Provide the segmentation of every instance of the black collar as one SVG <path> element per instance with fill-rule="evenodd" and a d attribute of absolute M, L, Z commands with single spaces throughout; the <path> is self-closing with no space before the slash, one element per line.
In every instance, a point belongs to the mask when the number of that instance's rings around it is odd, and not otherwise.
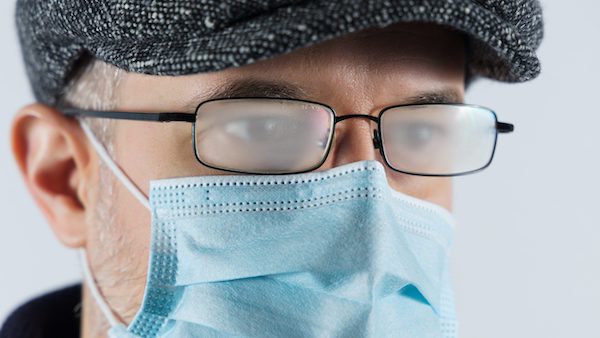
<path fill-rule="evenodd" d="M 80 326 L 81 302 L 81 285 L 75 285 L 41 296 L 30 301 L 21 306 L 8 317 L 0 330 L 0 338 L 75 338 L 79 337 Z"/>

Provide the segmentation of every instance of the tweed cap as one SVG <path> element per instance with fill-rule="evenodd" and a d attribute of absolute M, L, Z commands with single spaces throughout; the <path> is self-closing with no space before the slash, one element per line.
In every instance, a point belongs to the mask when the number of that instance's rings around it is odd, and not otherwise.
<path fill-rule="evenodd" d="M 402 22 L 428 22 L 447 26 L 464 33 L 469 37 L 469 70 L 471 74 L 509 82 L 522 82 L 536 77 L 540 71 L 540 64 L 535 52 L 543 37 L 543 24 L 541 6 L 536 0 L 271 0 L 17 0 L 16 21 L 27 72 L 37 100 L 49 104 L 55 104 L 60 97 L 78 60 L 90 55 L 128 71 L 157 75 L 181 75 L 220 70 L 272 57 L 354 31 Z"/>

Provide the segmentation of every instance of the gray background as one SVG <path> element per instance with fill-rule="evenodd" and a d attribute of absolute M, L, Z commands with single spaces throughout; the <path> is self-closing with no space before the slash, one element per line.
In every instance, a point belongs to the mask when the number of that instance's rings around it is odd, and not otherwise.
<path fill-rule="evenodd" d="M 598 81 L 600 76 L 600 25 L 597 20 L 600 6 L 595 0 L 560 1 L 542 0 L 545 9 L 546 37 L 540 51 L 544 71 L 536 81 L 518 86 L 483 81 L 476 83 L 468 94 L 467 101 L 495 108 L 501 119 L 515 123 L 517 133 L 501 137 L 495 162 L 491 168 L 479 174 L 457 179 L 455 208 L 459 223 L 453 255 L 453 271 L 460 322 L 461 337 L 473 338 L 538 337 L 600 337 L 600 177 L 599 147 L 600 143 L 600 97 Z M 26 190 L 10 154 L 8 135 L 11 118 L 18 108 L 32 100 L 20 57 L 14 30 L 13 14 L 14 0 L 2 0 L 0 4 L 0 38 L 2 43 L 0 91 L 3 109 L 0 118 L 0 322 L 18 304 L 35 295 L 81 279 L 76 253 L 60 246 Z"/>

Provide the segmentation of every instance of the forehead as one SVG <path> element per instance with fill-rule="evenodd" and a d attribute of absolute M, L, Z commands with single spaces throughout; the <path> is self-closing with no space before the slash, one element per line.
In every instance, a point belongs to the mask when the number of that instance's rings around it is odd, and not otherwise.
<path fill-rule="evenodd" d="M 398 24 L 383 28 L 363 30 L 294 51 L 290 53 L 244 66 L 216 72 L 173 77 L 155 76 L 130 73 L 122 85 L 124 104 L 129 107 L 140 95 L 151 100 L 161 99 L 168 106 L 190 109 L 203 100 L 218 97 L 243 96 L 278 96 L 311 99 L 336 96 L 339 91 L 354 91 L 368 96 L 379 95 L 396 95 L 400 92 L 430 91 L 435 90 L 447 91 L 448 87 L 454 87 L 458 97 L 462 94 L 465 72 L 465 38 L 460 34 L 435 24 Z"/>

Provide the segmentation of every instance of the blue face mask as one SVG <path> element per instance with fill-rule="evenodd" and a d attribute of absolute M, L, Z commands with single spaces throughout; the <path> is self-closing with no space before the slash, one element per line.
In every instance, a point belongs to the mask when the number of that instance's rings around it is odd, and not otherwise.
<path fill-rule="evenodd" d="M 456 337 L 454 306 L 448 277 L 448 252 L 453 230 L 452 217 L 444 208 L 398 193 L 388 185 L 384 168 L 378 161 L 362 161 L 319 172 L 277 176 L 208 176 L 151 181 L 149 205 L 152 215 L 152 238 L 147 282 L 142 306 L 128 328 L 118 323 L 96 288 L 84 258 L 84 264 L 88 285 L 100 307 L 111 323 L 110 337 Z M 84 128 L 104 161 L 129 189 L 147 205 L 140 192 L 112 161 L 85 126 Z"/>

